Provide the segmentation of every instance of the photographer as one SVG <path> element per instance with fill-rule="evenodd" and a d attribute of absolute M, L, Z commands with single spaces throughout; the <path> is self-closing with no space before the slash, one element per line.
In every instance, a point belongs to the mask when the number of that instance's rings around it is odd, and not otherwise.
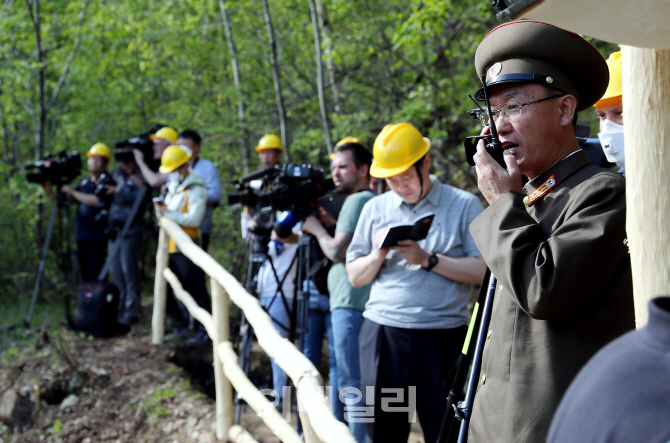
<path fill-rule="evenodd" d="M 176 143 L 178 138 L 178 134 L 176 130 L 170 127 L 165 126 L 160 129 L 149 137 L 153 140 L 153 159 L 159 160 L 167 147 Z M 167 183 L 168 176 L 165 174 L 154 172 L 148 164 L 141 150 L 135 148 L 133 151 L 135 161 L 140 170 L 142 175 L 148 184 L 153 188 L 159 188 Z"/>
<path fill-rule="evenodd" d="M 297 268 L 298 233 L 301 225 L 290 211 L 282 212 L 277 211 L 271 219 L 276 218 L 268 247 L 268 258 L 263 263 L 256 276 L 256 290 L 261 305 L 272 319 L 275 327 L 282 337 L 287 337 L 291 328 L 290 314 L 294 304 L 295 283 Z M 284 149 L 277 135 L 267 134 L 260 141 L 256 149 L 263 167 L 267 168 L 279 165 Z M 281 409 L 283 405 L 283 387 L 287 385 L 287 376 L 272 358 L 273 386 L 278 401 L 277 408 Z M 242 237 L 250 241 L 257 223 L 252 217 L 250 208 L 245 206 L 241 218 Z M 272 225 L 272 220 L 263 220 L 263 225 Z"/>
<path fill-rule="evenodd" d="M 200 244 L 200 237 L 199 228 L 205 215 L 207 198 L 205 185 L 200 176 L 191 170 L 189 161 L 192 156 L 190 149 L 183 145 L 172 145 L 165 150 L 161 158 L 161 165 L 159 172 L 175 176 L 168 182 L 168 191 L 164 201 L 154 201 L 154 209 L 158 217 L 163 216 L 177 223 L 196 244 Z M 199 306 L 211 313 L 211 302 L 207 290 L 204 271 L 181 252 L 173 240 L 169 238 L 169 268 L 177 276 L 183 287 L 192 296 Z M 167 313 L 175 330 L 171 339 L 181 339 L 186 332 L 189 325 L 188 311 L 176 300 L 171 289 L 168 294 L 167 307 Z M 199 324 L 199 331 L 186 343 L 196 345 L 208 341 L 208 336 L 203 327 Z"/>
<path fill-rule="evenodd" d="M 110 263 L 110 276 L 112 281 L 119 289 L 119 302 L 118 319 L 119 323 L 129 326 L 137 322 L 140 306 L 139 250 L 141 243 L 142 233 L 146 226 L 143 219 L 146 204 L 141 204 L 139 210 L 135 216 L 128 232 L 124 238 L 119 240 L 120 244 L 117 254 Z M 140 168 L 135 164 L 132 148 L 117 149 L 115 157 L 120 166 L 113 174 L 116 185 L 108 188 L 113 198 L 109 211 L 108 230 L 110 246 L 116 239 L 124 224 L 130 215 L 133 204 L 145 182 L 140 172 Z"/>
<path fill-rule="evenodd" d="M 87 168 L 90 176 L 83 179 L 73 188 L 68 185 L 62 185 L 58 191 L 64 194 L 69 200 L 77 202 L 76 223 L 77 256 L 80 266 L 81 278 L 84 283 L 96 280 L 106 258 L 107 246 L 105 231 L 105 220 L 100 220 L 99 214 L 109 206 L 110 200 L 106 193 L 104 186 L 112 181 L 107 174 L 107 168 L 111 157 L 109 148 L 104 143 L 96 143 L 87 152 Z M 56 200 L 57 196 L 51 184 L 46 182 L 41 184 L 47 194 L 51 199 Z"/>
<path fill-rule="evenodd" d="M 207 193 L 207 202 L 205 215 L 200 227 L 201 245 L 202 249 L 206 251 L 208 250 L 212 226 L 212 214 L 214 209 L 218 206 L 221 199 L 221 185 L 218 171 L 215 165 L 210 161 L 199 156 L 201 145 L 201 137 L 195 130 L 187 129 L 178 134 L 177 145 L 183 145 L 191 149 L 192 155 L 189 164 L 192 170 L 202 178 L 205 184 Z"/>
<path fill-rule="evenodd" d="M 332 326 L 333 346 L 335 353 L 337 380 L 330 383 L 339 390 L 333 396 L 338 396 L 343 389 L 354 388 L 361 392 L 358 340 L 364 308 L 369 296 L 370 284 L 359 288 L 352 287 L 348 280 L 345 265 L 346 251 L 350 243 L 363 207 L 375 194 L 369 190 L 369 170 L 372 160 L 372 155 L 356 138 L 348 137 L 337 143 L 332 164 L 332 175 L 337 191 L 347 195 L 337 220 L 334 236 L 330 235 L 327 229 L 333 222 L 332 217 L 320 208 L 320 220 L 313 216 L 308 217 L 303 224 L 302 230 L 316 236 L 323 252 L 333 263 L 328 273 L 328 291 L 330 295 L 330 322 Z M 364 442 L 365 434 L 363 423 L 355 421 L 348 423 L 358 443 Z M 354 402 L 347 402 L 345 408 L 355 407 L 360 405 Z M 343 399 L 357 396 L 347 392 L 342 394 Z"/>
<path fill-rule="evenodd" d="M 373 418 L 373 423 L 366 423 L 366 442 L 407 442 L 410 429 L 410 418 L 417 412 L 426 442 L 435 442 L 445 413 L 447 390 L 444 381 L 462 347 L 469 315 L 466 306 L 470 299 L 471 285 L 481 283 L 486 266 L 468 230 L 470 223 L 482 210 L 481 203 L 474 195 L 441 183 L 428 173 L 431 166 L 430 141 L 408 122 L 385 126 L 375 141 L 370 175 L 385 179 L 391 191 L 369 200 L 363 208 L 346 255 L 346 270 L 352 286 L 357 288 L 372 283 L 359 337 L 361 374 L 361 384 L 365 404 L 370 405 L 357 420 Z M 388 226 L 393 223 L 403 222 L 412 224 L 418 216 L 434 213 L 434 219 L 425 239 L 420 241 L 400 240 L 397 246 L 383 249 L 379 248 Z"/>

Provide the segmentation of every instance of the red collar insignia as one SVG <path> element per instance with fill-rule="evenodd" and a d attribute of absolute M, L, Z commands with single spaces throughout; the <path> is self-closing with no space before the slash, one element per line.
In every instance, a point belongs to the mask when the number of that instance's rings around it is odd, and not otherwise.
<path fill-rule="evenodd" d="M 555 174 L 552 174 L 541 186 L 537 188 L 534 192 L 524 199 L 524 202 L 527 207 L 531 206 L 548 193 L 552 189 L 557 185 Z"/>

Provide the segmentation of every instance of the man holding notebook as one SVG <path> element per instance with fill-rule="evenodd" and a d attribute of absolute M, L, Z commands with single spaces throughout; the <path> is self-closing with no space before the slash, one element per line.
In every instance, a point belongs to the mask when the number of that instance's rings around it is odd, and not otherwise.
<path fill-rule="evenodd" d="M 355 288 L 372 283 L 359 338 L 363 397 L 365 405 L 359 414 L 366 422 L 366 442 L 407 442 L 411 421 L 415 421 L 417 412 L 427 443 L 436 441 L 446 405 L 447 390 L 443 381 L 462 347 L 469 315 L 466 308 L 471 292 L 470 284 L 481 283 L 486 266 L 467 228 L 482 209 L 479 200 L 472 194 L 440 183 L 429 171 L 431 164 L 430 141 L 408 122 L 386 126 L 375 140 L 371 176 L 385 179 L 391 191 L 370 200 L 364 207 L 346 256 L 349 280 Z M 427 237 L 421 241 L 402 240 L 394 248 L 378 249 L 389 225 L 399 223 L 412 224 L 430 212 L 434 215 Z"/>

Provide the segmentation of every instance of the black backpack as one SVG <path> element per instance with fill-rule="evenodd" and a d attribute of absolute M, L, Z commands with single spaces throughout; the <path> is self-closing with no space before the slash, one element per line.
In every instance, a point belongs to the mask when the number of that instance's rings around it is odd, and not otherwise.
<path fill-rule="evenodd" d="M 101 281 L 93 281 L 82 285 L 78 292 L 75 307 L 73 322 L 73 329 L 77 330 L 96 337 L 103 337 L 107 338 L 126 333 L 128 332 L 129 327 L 118 323 L 117 318 L 119 298 L 119 290 L 117 286 L 112 283 Z"/>

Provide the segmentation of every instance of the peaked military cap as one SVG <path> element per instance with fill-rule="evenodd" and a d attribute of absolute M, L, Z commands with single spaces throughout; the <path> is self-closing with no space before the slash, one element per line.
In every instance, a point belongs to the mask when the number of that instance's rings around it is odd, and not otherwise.
<path fill-rule="evenodd" d="M 577 111 L 581 111 L 590 107 L 602 97 L 609 82 L 609 72 L 605 60 L 595 48 L 578 35 L 546 23 L 534 21 L 516 21 L 503 24 L 492 30 L 478 46 L 475 57 L 476 70 L 479 76 L 486 74 L 486 86 L 513 82 L 541 84 L 575 96 L 578 101 Z M 484 100 L 483 88 L 474 95 L 479 100 Z"/>

